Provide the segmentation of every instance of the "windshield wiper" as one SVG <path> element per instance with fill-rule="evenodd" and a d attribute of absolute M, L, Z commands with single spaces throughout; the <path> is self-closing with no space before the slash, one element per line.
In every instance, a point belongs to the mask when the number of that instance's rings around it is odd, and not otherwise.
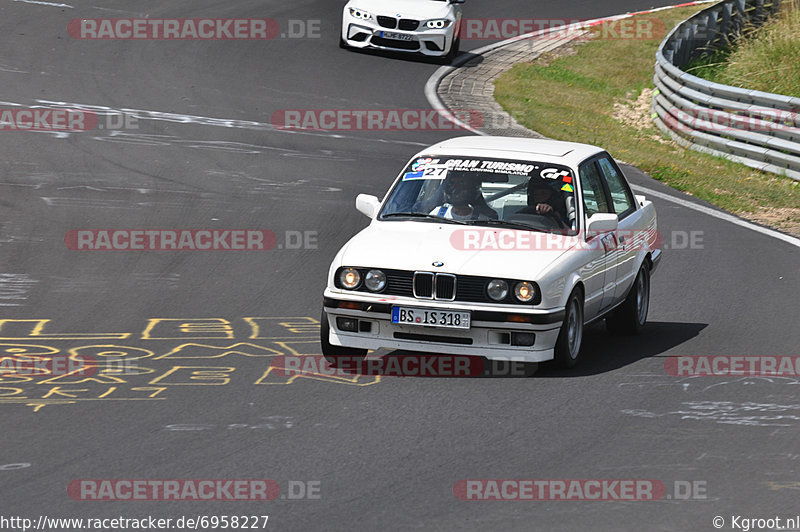
<path fill-rule="evenodd" d="M 547 233 L 548 231 L 519 222 L 515 222 L 506 220 L 492 219 L 486 220 L 474 220 L 469 222 L 469 225 L 487 225 L 500 226 L 531 231 Z"/>
<path fill-rule="evenodd" d="M 421 218 L 435 220 L 439 222 L 446 223 L 451 223 L 463 225 L 468 225 L 468 223 L 464 221 L 444 218 L 439 216 L 424 213 L 412 212 L 396 212 L 383 215 L 381 218 L 398 217 L 404 217 Z"/>

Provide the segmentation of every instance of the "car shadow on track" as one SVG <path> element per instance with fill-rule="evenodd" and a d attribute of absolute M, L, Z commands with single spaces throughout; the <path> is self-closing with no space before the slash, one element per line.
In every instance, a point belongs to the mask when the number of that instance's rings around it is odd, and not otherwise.
<path fill-rule="evenodd" d="M 553 362 L 539 363 L 493 361 L 479 356 L 437 355 L 398 350 L 380 354 L 372 353 L 364 363 L 338 365 L 337 371 L 356 376 L 410 377 L 423 378 L 499 378 L 554 377 L 561 378 L 594 375 L 613 371 L 643 359 L 657 356 L 697 336 L 708 325 L 700 323 L 649 322 L 640 336 L 619 336 L 608 333 L 602 323 L 587 327 L 584 332 L 580 363 L 573 369 L 560 369 Z"/>
<path fill-rule="evenodd" d="M 413 63 L 429 64 L 443 66 L 449 66 L 453 64 L 467 62 L 469 67 L 473 67 L 483 61 L 483 56 L 463 51 L 458 54 L 452 63 L 447 63 L 441 58 L 427 56 L 420 54 L 397 52 L 376 49 L 362 48 L 349 48 L 345 51 L 349 53 L 356 53 Z M 478 59 L 478 61 L 473 60 Z"/>
<path fill-rule="evenodd" d="M 603 324 L 599 323 L 585 329 L 582 344 L 580 363 L 573 369 L 560 369 L 551 363 L 540 364 L 536 377 L 561 377 L 594 375 L 613 371 L 643 359 L 658 356 L 678 346 L 699 335 L 709 324 L 702 323 L 658 322 L 648 322 L 639 336 L 624 336 L 614 335 L 607 332 Z"/>

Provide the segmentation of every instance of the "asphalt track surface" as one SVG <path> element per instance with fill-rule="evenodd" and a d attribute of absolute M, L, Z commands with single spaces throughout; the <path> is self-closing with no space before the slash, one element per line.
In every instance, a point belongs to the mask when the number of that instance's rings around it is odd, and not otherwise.
<path fill-rule="evenodd" d="M 0 313 L 2 348 L 8 353 L 78 349 L 83 355 L 116 349 L 137 360 L 142 373 L 80 382 L 0 381 L 0 514 L 6 517 L 171 517 L 207 515 L 269 515 L 269 530 L 437 529 L 448 530 L 712 530 L 713 516 L 769 517 L 797 515 L 799 380 L 791 378 L 675 378 L 663 368 L 670 355 L 798 355 L 799 250 L 792 245 L 656 198 L 660 230 L 672 248 L 692 231 L 702 238 L 700 249 L 669 249 L 653 279 L 649 325 L 640 338 L 613 337 L 597 326 L 585 332 L 583 366 L 571 373 L 543 367 L 533 378 L 428 379 L 357 376 L 348 380 L 282 379 L 265 374 L 274 353 L 319 353 L 316 327 L 327 268 L 336 250 L 368 221 L 352 207 L 356 193 L 382 194 L 406 160 L 420 148 L 457 132 L 360 132 L 299 134 L 271 129 L 271 113 L 281 109 L 428 108 L 422 87 L 438 65 L 409 59 L 343 51 L 336 44 L 342 2 L 252 1 L 92 2 L 65 0 L 71 7 L 4 1 L 0 7 L 0 98 L 3 108 L 57 102 L 139 110 L 138 129 L 61 135 L 5 132 L 0 140 Z M 321 20 L 321 38 L 262 41 L 77 41 L 65 33 L 70 18 L 269 17 L 280 20 Z M 63 236 L 71 229 L 272 229 L 283 243 L 285 231 L 317 231 L 317 249 L 276 249 L 266 252 L 79 252 L 66 249 Z M 643 501 L 474 502 L 457 500 L 452 488 L 459 479 L 657 479 L 673 494 L 673 481 L 697 482 L 707 490 L 704 499 Z M 261 502 L 199 501 L 74 501 L 66 488 L 75 479 L 254 479 L 274 479 L 286 496 L 290 481 L 319 481 L 320 498 Z M 472 2 L 465 6 L 466 17 L 591 18 L 654 7 L 642 1 L 563 1 L 531 6 L 522 1 Z M 625 168 L 632 182 L 678 195 L 632 168 Z M 191 319 L 217 323 L 217 328 L 179 329 Z M 30 335 L 41 322 L 48 337 Z M 219 337 L 225 319 L 233 331 Z M 464 51 L 487 42 L 464 42 Z"/>

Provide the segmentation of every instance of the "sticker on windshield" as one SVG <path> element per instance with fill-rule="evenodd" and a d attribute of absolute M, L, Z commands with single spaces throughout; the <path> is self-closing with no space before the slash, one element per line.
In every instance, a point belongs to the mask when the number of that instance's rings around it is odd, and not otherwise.
<path fill-rule="evenodd" d="M 449 159 L 443 164 L 447 169 L 452 170 L 459 171 L 513 175 L 522 175 L 527 176 L 537 168 L 536 165 L 516 162 L 475 159 Z"/>
<path fill-rule="evenodd" d="M 424 171 L 418 171 L 414 172 L 408 172 L 404 174 L 403 181 L 419 179 L 425 179 L 424 175 Z"/>
<path fill-rule="evenodd" d="M 558 179 L 567 176 L 571 173 L 567 170 L 560 170 L 553 168 L 548 168 L 541 171 L 540 176 L 545 179 Z"/>
<path fill-rule="evenodd" d="M 568 175 L 563 177 L 563 182 L 566 183 L 572 183 L 572 177 Z"/>
<path fill-rule="evenodd" d="M 569 192 L 573 192 L 573 188 L 570 184 L 566 184 L 560 189 L 563 191 Z"/>
<path fill-rule="evenodd" d="M 415 170 L 419 168 L 417 167 L 423 166 L 429 164 L 433 162 L 433 158 L 420 158 L 412 164 L 412 169 Z"/>
<path fill-rule="evenodd" d="M 436 166 L 431 166 L 412 172 L 408 172 L 404 174 L 403 181 L 423 179 L 442 180 L 446 178 L 448 169 L 442 165 L 434 165 Z"/>

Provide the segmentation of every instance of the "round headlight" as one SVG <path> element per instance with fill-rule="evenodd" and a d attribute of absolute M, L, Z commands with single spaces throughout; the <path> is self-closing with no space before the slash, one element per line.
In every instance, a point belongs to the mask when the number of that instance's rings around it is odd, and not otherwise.
<path fill-rule="evenodd" d="M 508 293 L 508 284 L 505 280 L 494 279 L 488 283 L 487 288 L 487 292 L 490 298 L 495 301 L 502 301 L 507 297 Z"/>
<path fill-rule="evenodd" d="M 362 11 L 358 9 L 352 8 L 349 9 L 351 15 L 357 18 L 364 20 L 368 20 L 372 17 L 371 16 L 368 12 Z"/>
<path fill-rule="evenodd" d="M 361 280 L 361 276 L 357 269 L 351 268 L 345 268 L 340 272 L 339 277 L 340 282 L 343 287 L 347 289 L 354 289 L 358 287 Z"/>
<path fill-rule="evenodd" d="M 368 271 L 365 277 L 365 284 L 368 289 L 374 292 L 380 292 L 385 288 L 386 284 L 386 275 L 382 271 L 373 269 Z"/>
<path fill-rule="evenodd" d="M 534 298 L 535 294 L 535 290 L 533 285 L 529 282 L 520 282 L 515 285 L 515 295 L 518 300 L 522 302 L 529 302 Z"/>
<path fill-rule="evenodd" d="M 444 28 L 448 26 L 450 22 L 449 20 L 431 20 L 426 23 L 427 27 L 431 29 L 440 29 Z"/>

